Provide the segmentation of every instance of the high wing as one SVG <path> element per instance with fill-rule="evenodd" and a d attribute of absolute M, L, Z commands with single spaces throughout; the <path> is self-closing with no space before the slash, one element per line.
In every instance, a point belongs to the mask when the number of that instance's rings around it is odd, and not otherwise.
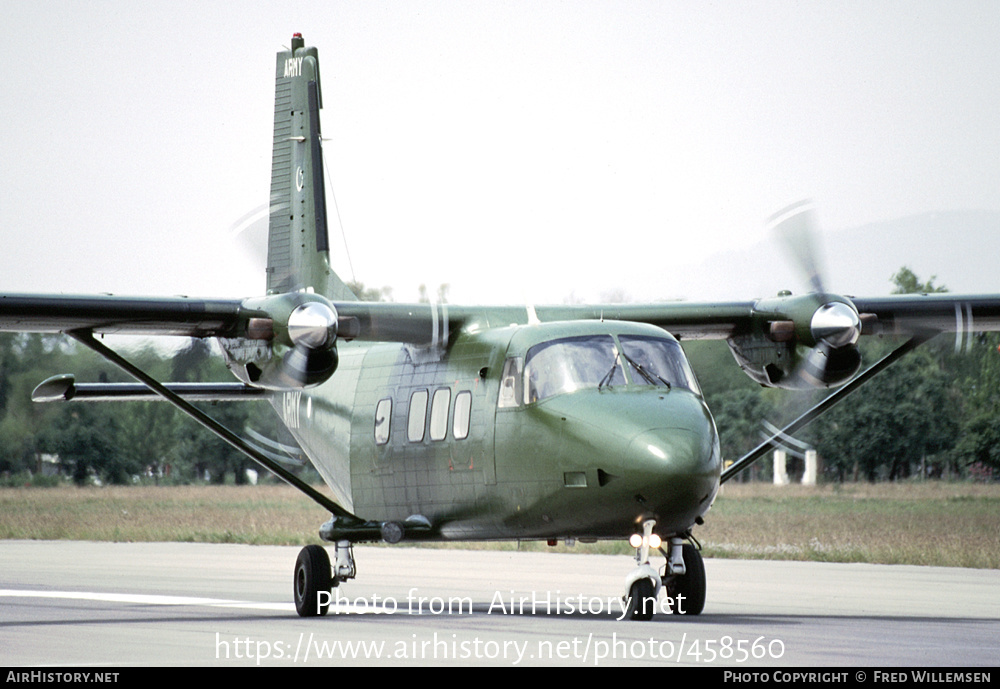
<path fill-rule="evenodd" d="M 318 294 L 296 293 L 244 300 L 88 295 L 0 294 L 0 331 L 113 334 L 262 340 L 291 345 L 288 320 L 294 307 L 306 302 L 324 303 L 336 316 L 338 338 L 445 346 L 457 330 L 466 327 L 495 327 L 539 321 L 616 320 L 655 324 L 682 340 L 757 338 L 757 347 L 788 343 L 814 347 L 823 339 L 813 332 L 815 314 L 831 303 L 849 304 L 859 316 L 859 334 L 911 335 L 925 333 L 1000 331 L 1000 295 L 967 295 L 935 294 L 853 298 L 825 295 L 786 296 L 742 302 L 664 303 L 555 306 L 468 306 L 346 301 L 331 302 Z"/>
<path fill-rule="evenodd" d="M 873 298 L 857 298 L 852 300 L 860 312 L 872 314 L 877 318 L 880 333 L 906 335 L 926 331 L 960 333 L 994 331 L 1000 330 L 1000 295 L 954 295 L 944 294 L 901 295 Z"/>
<path fill-rule="evenodd" d="M 815 295 L 739 302 L 683 302 L 557 306 L 468 306 L 349 301 L 332 303 L 338 314 L 350 324 L 345 337 L 369 341 L 393 341 L 423 344 L 435 342 L 434 332 L 443 335 L 474 321 L 488 328 L 525 322 L 535 317 L 544 322 L 564 320 L 618 320 L 650 323 L 663 328 L 679 339 L 725 339 L 766 329 L 771 322 L 794 319 L 800 302 L 815 303 Z M 99 334 L 204 337 L 257 337 L 248 331 L 251 320 L 272 317 L 266 309 L 245 300 L 96 295 L 0 294 L 0 331 L 54 333 L 86 330 Z M 848 299 L 860 314 L 870 315 L 861 333 L 903 335 L 932 331 L 940 333 L 1000 331 L 1000 295 L 956 295 L 945 293 Z"/>
<path fill-rule="evenodd" d="M 245 315 L 241 313 L 241 302 L 237 300 L 205 300 L 182 297 L 160 298 L 89 295 L 0 294 L 0 331 L 14 331 L 52 333 L 78 331 L 88 331 L 101 334 L 166 335 L 197 337 L 219 337 L 235 335 Z"/>

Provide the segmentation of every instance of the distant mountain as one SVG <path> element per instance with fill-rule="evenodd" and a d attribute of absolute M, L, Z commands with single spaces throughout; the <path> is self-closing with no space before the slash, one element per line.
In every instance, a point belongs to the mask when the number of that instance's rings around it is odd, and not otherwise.
<path fill-rule="evenodd" d="M 964 210 L 921 214 L 844 230 L 827 232 L 817 240 L 827 290 L 847 295 L 872 296 L 887 294 L 894 288 L 890 278 L 903 266 L 908 266 L 923 282 L 935 275 L 935 283 L 957 293 L 1000 293 L 1000 212 Z M 807 289 L 805 279 L 797 273 L 782 247 L 771 239 L 744 251 L 722 251 L 698 266 L 681 267 L 675 272 L 673 285 L 683 285 L 683 294 L 663 296 L 691 299 L 741 299 L 772 295 L 782 288 L 801 293 Z"/>

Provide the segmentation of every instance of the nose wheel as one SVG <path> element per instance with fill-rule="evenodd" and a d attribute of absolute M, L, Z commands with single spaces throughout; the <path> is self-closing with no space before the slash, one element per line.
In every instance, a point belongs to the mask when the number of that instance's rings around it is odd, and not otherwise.
<path fill-rule="evenodd" d="M 652 619 L 655 613 L 657 598 L 655 594 L 656 587 L 648 576 L 635 580 L 631 585 L 626 599 L 627 605 L 625 617 L 630 620 L 637 621 L 648 621 Z"/>

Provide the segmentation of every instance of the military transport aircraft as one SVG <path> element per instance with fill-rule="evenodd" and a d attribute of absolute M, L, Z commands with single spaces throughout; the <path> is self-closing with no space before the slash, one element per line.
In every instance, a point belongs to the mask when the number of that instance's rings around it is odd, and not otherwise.
<path fill-rule="evenodd" d="M 63 332 L 130 373 L 140 384 L 78 384 L 72 375 L 55 376 L 37 386 L 36 401 L 140 399 L 143 394 L 166 400 L 316 501 L 332 515 L 318 533 L 334 546 L 332 564 L 326 548 L 313 545 L 303 548 L 294 567 L 294 599 L 300 616 L 325 615 L 332 588 L 357 575 L 352 546 L 356 542 L 628 539 L 636 549 L 636 568 L 626 577 L 625 598 L 630 619 L 650 619 L 663 589 L 683 614 L 700 614 L 706 598 L 705 570 L 693 531 L 709 510 L 722 484 L 773 447 L 769 440 L 724 470 L 716 428 L 678 339 L 726 339 L 739 366 L 761 385 L 791 388 L 836 387 L 837 391 L 783 430 L 791 433 L 929 337 L 944 331 L 1000 330 L 1000 296 L 923 295 L 858 299 L 826 293 L 817 277 L 811 293 L 738 302 L 535 307 L 487 307 L 359 302 L 330 267 L 319 113 L 322 104 L 317 51 L 296 34 L 289 49 L 277 53 L 268 257 L 265 295 L 241 300 L 0 294 L 0 331 Z M 94 337 L 106 333 L 216 338 L 238 383 L 175 384 L 158 382 Z M 324 480 L 333 497 L 322 494 L 193 405 L 197 400 L 236 400 L 250 397 L 268 400 Z M 907 343 L 860 375 L 859 337 L 876 333 L 907 335 Z M 797 205 L 774 219 L 778 230 L 801 234 L 811 216 Z M 666 557 L 661 569 L 649 561 L 656 549 Z"/>

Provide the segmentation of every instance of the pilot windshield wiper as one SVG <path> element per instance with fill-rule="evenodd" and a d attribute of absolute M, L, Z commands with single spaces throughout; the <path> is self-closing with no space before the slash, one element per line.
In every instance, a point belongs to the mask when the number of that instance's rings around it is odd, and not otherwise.
<path fill-rule="evenodd" d="M 618 367 L 618 361 L 620 354 L 616 353 L 616 355 L 611 368 L 600 381 L 598 385 L 599 392 L 605 385 L 612 388 L 611 382 Z"/>
<path fill-rule="evenodd" d="M 672 388 L 671 383 L 653 371 L 648 371 L 639 364 L 626 355 L 622 355 L 627 363 L 637 372 L 650 384 L 656 386 L 662 385 L 670 389 Z"/>

